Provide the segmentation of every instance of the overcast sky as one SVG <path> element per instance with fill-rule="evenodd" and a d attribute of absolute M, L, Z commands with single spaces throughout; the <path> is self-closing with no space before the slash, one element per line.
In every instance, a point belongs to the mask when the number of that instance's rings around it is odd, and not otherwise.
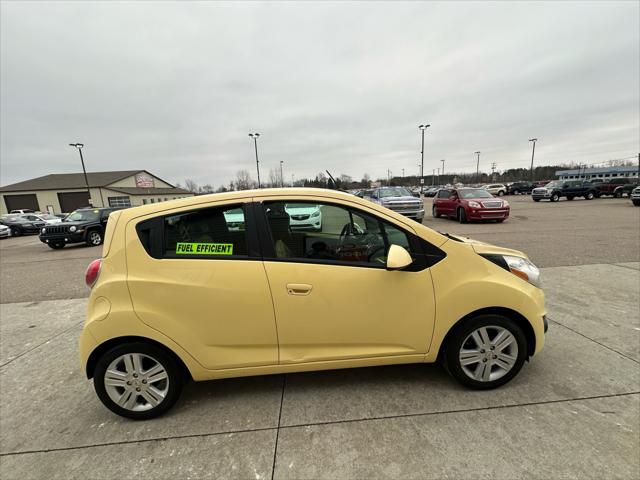
<path fill-rule="evenodd" d="M 68 142 L 83 142 L 88 171 L 144 168 L 173 183 L 189 178 L 218 186 L 234 178 L 236 170 L 247 169 L 255 176 L 254 150 L 248 132 L 261 132 L 258 144 L 263 177 L 283 159 L 286 181 L 329 169 L 335 175 L 385 177 L 388 168 L 396 175 L 417 173 L 420 160 L 419 123 L 431 123 L 426 136 L 425 175 L 446 159 L 446 171 L 475 171 L 474 151 L 481 150 L 481 169 L 488 170 L 494 161 L 499 169 L 530 165 L 531 137 L 538 137 L 535 163 L 580 162 L 591 163 L 634 156 L 640 149 L 640 2 L 447 2 L 268 3 L 158 2 L 1 2 L 0 136 L 1 185 L 46 174 L 79 171 L 79 158 Z"/>

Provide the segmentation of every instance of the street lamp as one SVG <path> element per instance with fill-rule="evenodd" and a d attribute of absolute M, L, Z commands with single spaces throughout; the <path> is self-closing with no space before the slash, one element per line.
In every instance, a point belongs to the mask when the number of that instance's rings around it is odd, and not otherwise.
<path fill-rule="evenodd" d="M 259 169 L 258 153 L 257 146 L 257 140 L 260 135 L 259 133 L 249 133 L 248 135 L 254 140 L 255 154 L 256 159 L 257 177 L 258 188 L 261 188 Z"/>
<path fill-rule="evenodd" d="M 421 144 L 422 148 L 421 149 L 421 168 L 420 172 L 421 180 L 421 189 L 420 187 L 421 193 L 423 188 L 422 186 L 424 183 L 424 140 L 425 130 L 430 127 L 430 124 L 423 124 L 418 127 L 421 131 L 421 139 L 422 137 Z"/>
<path fill-rule="evenodd" d="M 479 171 L 479 165 L 480 151 L 475 151 L 477 152 L 473 152 L 477 155 L 477 162 L 476 177 L 476 181 L 479 185 L 480 184 Z"/>
<path fill-rule="evenodd" d="M 71 143 L 68 145 L 78 149 L 81 161 L 85 183 L 87 191 L 89 197 L 88 201 L 90 206 L 93 206 L 93 202 L 92 202 L 90 189 L 87 175 L 83 158 L 82 149 L 84 145 L 80 143 Z"/>
<path fill-rule="evenodd" d="M 531 141 L 533 145 L 532 149 L 531 166 L 531 180 L 533 183 L 534 179 L 534 172 L 533 167 L 535 151 L 535 146 L 538 139 L 537 138 L 536 138 L 529 139 L 530 143 Z"/>
<path fill-rule="evenodd" d="M 280 173 L 281 187 L 284 187 L 283 167 L 283 162 L 281 159 L 280 164 Z"/>
<path fill-rule="evenodd" d="M 444 178 L 444 171 L 445 159 L 443 159 L 441 160 L 442 164 L 442 174 Z M 443 180 L 444 182 L 444 179 Z"/>

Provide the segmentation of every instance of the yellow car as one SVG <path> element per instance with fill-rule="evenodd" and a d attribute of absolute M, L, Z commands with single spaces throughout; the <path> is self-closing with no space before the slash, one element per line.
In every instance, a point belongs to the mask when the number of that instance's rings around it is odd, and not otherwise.
<path fill-rule="evenodd" d="M 111 212 L 106 230 L 102 258 L 91 263 L 85 276 L 91 290 L 86 321 L 80 339 L 81 364 L 102 402 L 116 414 L 141 420 L 162 414 L 176 402 L 185 381 L 380 365 L 441 362 L 458 382 L 475 389 L 490 389 L 510 381 L 530 357 L 542 349 L 547 326 L 538 270 L 523 253 L 437 232 L 386 208 L 348 194 L 329 190 L 288 188 L 245 191 L 193 197 Z M 306 215 L 322 217 L 321 229 L 317 229 Z"/>

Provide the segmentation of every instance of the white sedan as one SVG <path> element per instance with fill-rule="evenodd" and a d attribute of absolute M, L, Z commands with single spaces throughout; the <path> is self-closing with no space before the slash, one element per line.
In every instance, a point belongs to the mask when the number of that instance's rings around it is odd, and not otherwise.
<path fill-rule="evenodd" d="M 290 204 L 285 204 L 285 210 L 290 218 L 290 226 L 291 230 L 301 230 L 308 229 L 319 231 L 322 229 L 322 213 L 318 205 L 308 204 L 299 204 L 294 203 Z"/>
<path fill-rule="evenodd" d="M 493 195 L 502 196 L 507 192 L 507 187 L 503 184 L 487 184 L 489 185 L 484 185 L 480 188 L 482 188 L 486 190 Z"/>

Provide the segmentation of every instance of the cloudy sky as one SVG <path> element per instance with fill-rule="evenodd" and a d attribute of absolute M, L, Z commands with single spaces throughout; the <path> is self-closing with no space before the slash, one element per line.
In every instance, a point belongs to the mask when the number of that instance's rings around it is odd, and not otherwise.
<path fill-rule="evenodd" d="M 425 175 L 446 159 L 446 171 L 475 171 L 474 151 L 481 150 L 481 169 L 495 162 L 499 170 L 530 164 L 530 137 L 539 137 L 535 163 L 580 162 L 592 163 L 635 156 L 640 149 L 640 2 L 375 2 L 333 3 L 243 2 L 234 3 L 192 2 L 1 2 L 0 134 L 1 185 L 41 175 L 79 171 L 78 155 L 66 144 L 77 141 L 84 142 L 88 171 L 144 168 L 171 182 L 183 182 L 187 177 L 217 186 L 232 179 L 240 168 L 255 172 L 253 145 L 247 132 L 260 132 L 259 151 L 263 176 L 284 160 L 285 178 L 311 176 L 328 168 L 334 175 L 385 177 L 388 168 L 396 175 L 417 173 L 420 156 L 419 123 L 431 123 L 426 138 Z"/>

